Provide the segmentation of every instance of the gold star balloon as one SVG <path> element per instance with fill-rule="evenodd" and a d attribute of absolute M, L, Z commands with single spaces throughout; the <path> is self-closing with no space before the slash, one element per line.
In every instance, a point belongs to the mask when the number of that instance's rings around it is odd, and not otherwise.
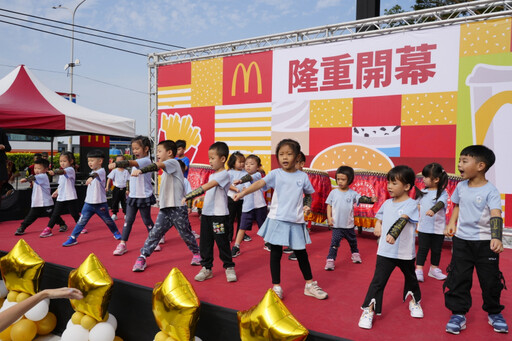
<path fill-rule="evenodd" d="M 98 321 L 102 321 L 106 315 L 111 296 L 113 281 L 104 266 L 94 254 L 90 254 L 82 264 L 76 269 L 71 271 L 68 280 L 68 286 L 79 289 L 83 294 L 83 300 L 70 300 L 72 306 L 75 311 L 88 315 Z"/>
<path fill-rule="evenodd" d="M 39 280 L 45 262 L 39 256 L 23 239 L 20 239 L 10 252 L 0 259 L 0 269 L 5 282 L 6 288 L 10 291 L 12 290 L 22 292 L 33 295 L 39 291 Z"/>
<path fill-rule="evenodd" d="M 294 341 L 305 340 L 309 333 L 307 329 L 295 318 L 282 302 L 272 289 L 269 289 L 261 301 L 256 305 L 245 311 L 238 311 L 237 315 L 239 323 L 240 336 L 242 341 L 266 341 L 270 340 L 289 341 Z"/>
<path fill-rule="evenodd" d="M 173 268 L 163 282 L 156 284 L 153 292 L 152 307 L 156 322 L 160 329 L 168 335 L 174 340 L 181 341 L 187 341 L 194 340 L 195 330 L 199 317 L 200 302 L 192 286 L 179 269 Z"/>

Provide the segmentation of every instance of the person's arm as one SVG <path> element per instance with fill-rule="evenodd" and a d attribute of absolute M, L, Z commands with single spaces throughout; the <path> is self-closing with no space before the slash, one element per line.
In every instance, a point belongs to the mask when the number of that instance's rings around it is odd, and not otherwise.
<path fill-rule="evenodd" d="M 374 232 L 373 232 L 375 236 L 380 237 L 382 232 L 382 222 L 381 220 L 377 220 L 374 228 Z"/>
<path fill-rule="evenodd" d="M 374 196 L 372 197 L 364 196 L 360 196 L 358 203 L 371 204 L 372 204 L 378 201 L 378 197 Z"/>
<path fill-rule="evenodd" d="M 409 220 L 409 218 L 407 215 L 403 214 L 400 218 L 395 221 L 389 230 L 386 236 L 386 241 L 390 244 L 394 244 L 396 240 L 399 236 L 407 224 Z"/>
<path fill-rule="evenodd" d="M 194 199 L 194 198 L 203 194 L 207 191 L 214 187 L 219 186 L 219 184 L 216 180 L 212 180 L 207 183 L 201 186 L 186 194 L 184 198 L 183 197 L 182 202 L 183 206 L 188 200 Z"/>
<path fill-rule="evenodd" d="M 499 254 L 499 253 L 503 252 L 504 249 L 502 241 L 503 225 L 503 220 L 501 216 L 501 210 L 497 209 L 491 209 L 490 213 L 491 215 L 490 221 L 491 233 L 491 240 L 490 247 L 492 251 Z"/>
<path fill-rule="evenodd" d="M 139 169 L 133 170 L 132 174 L 131 175 L 136 177 L 142 174 L 150 172 L 155 172 L 159 170 L 159 169 L 163 169 L 165 168 L 165 164 L 162 162 L 156 162 L 144 167 Z"/>
<path fill-rule="evenodd" d="M 334 223 L 332 215 L 332 206 L 329 204 L 327 204 L 327 208 L 326 208 L 328 224 L 331 228 L 334 224 Z"/>
<path fill-rule="evenodd" d="M 250 186 L 239 193 L 236 193 L 233 198 L 234 201 L 237 201 L 241 199 L 245 196 L 256 191 L 261 189 L 262 188 L 266 185 L 266 183 L 264 179 L 262 179 L 255 182 Z"/>
<path fill-rule="evenodd" d="M 135 160 L 121 160 L 123 161 L 118 161 L 110 163 L 108 166 L 109 169 L 112 170 L 115 168 L 122 168 L 135 167 L 139 168 L 139 165 L 137 161 Z"/>
<path fill-rule="evenodd" d="M 35 175 L 30 175 L 25 178 L 20 180 L 20 182 L 24 183 L 25 182 L 33 182 L 35 179 Z"/>
<path fill-rule="evenodd" d="M 443 201 L 439 201 L 435 203 L 426 213 L 427 216 L 432 217 L 439 211 L 443 208 L 445 207 L 445 205 Z"/>
<path fill-rule="evenodd" d="M 66 298 L 71 299 L 82 299 L 83 295 L 81 291 L 75 288 L 70 288 L 64 287 L 57 289 L 46 289 L 35 294 L 4 311 L 0 312 L 0 331 L 4 330 L 25 314 L 28 311 L 44 299 Z"/>
<path fill-rule="evenodd" d="M 109 177 L 107 177 L 106 188 L 105 188 L 107 192 L 109 190 L 110 186 L 111 182 L 112 184 L 112 179 Z"/>
<path fill-rule="evenodd" d="M 456 232 L 457 228 L 456 227 L 456 223 L 458 219 L 459 211 L 459 206 L 458 204 L 454 204 L 454 205 L 450 219 L 444 230 L 444 235 L 448 237 L 453 237 Z"/>

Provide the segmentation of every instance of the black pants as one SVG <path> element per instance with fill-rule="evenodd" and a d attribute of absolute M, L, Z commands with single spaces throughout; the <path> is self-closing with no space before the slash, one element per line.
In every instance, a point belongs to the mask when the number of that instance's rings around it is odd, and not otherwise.
<path fill-rule="evenodd" d="M 452 259 L 448 269 L 448 276 L 443 286 L 445 293 L 445 306 L 455 314 L 466 314 L 469 310 L 472 304 L 471 291 L 473 275 L 473 270 L 475 267 L 482 292 L 483 304 L 481 308 L 489 314 L 496 314 L 501 312 L 505 308 L 500 303 L 501 292 L 504 287 L 504 279 L 499 267 L 499 254 L 494 253 L 490 248 L 490 241 L 467 241 L 453 236 L 453 248 Z"/>
<path fill-rule="evenodd" d="M 243 200 L 234 201 L 231 197 L 228 196 L 228 208 L 229 212 L 228 229 L 227 236 L 228 234 L 228 240 L 231 242 L 233 239 L 234 232 L 234 228 L 235 220 L 237 223 L 237 228 L 235 236 L 238 232 L 241 222 L 242 208 L 243 204 Z"/>
<path fill-rule="evenodd" d="M 235 265 L 232 259 L 231 251 L 226 228 L 228 224 L 229 216 L 209 216 L 201 215 L 200 240 L 200 254 L 202 259 L 201 264 L 204 268 L 211 269 L 213 266 L 214 256 L 213 251 L 214 243 L 216 243 L 219 251 L 220 258 L 223 263 L 223 267 L 226 268 L 234 267 Z"/>
<path fill-rule="evenodd" d="M 76 223 L 77 223 L 80 217 L 79 212 L 77 205 L 78 200 L 76 198 L 75 200 L 61 201 L 56 201 L 48 226 L 49 228 L 53 228 L 56 223 L 57 223 L 58 219 L 62 219 L 61 217 L 66 207 Z"/>
<path fill-rule="evenodd" d="M 419 302 L 421 299 L 421 294 L 419 284 L 415 272 L 415 260 L 404 260 L 385 257 L 377 255 L 376 265 L 374 275 L 369 287 L 364 301 L 362 307 L 364 308 L 369 307 L 373 302 L 375 311 L 378 315 L 382 312 L 383 294 L 386 284 L 394 269 L 398 266 L 404 275 L 404 281 L 403 298 L 404 302 L 409 293 L 411 293 L 415 302 Z"/>
<path fill-rule="evenodd" d="M 128 241 L 129 236 L 131 232 L 132 227 L 136 217 L 137 211 L 140 211 L 140 213 L 142 220 L 145 225 L 148 232 L 154 227 L 154 223 L 151 217 L 151 206 L 140 207 L 128 205 L 122 232 L 122 241 Z"/>
<path fill-rule="evenodd" d="M 430 263 L 435 266 L 439 266 L 441 257 L 442 247 L 444 240 L 444 235 L 418 232 L 418 248 L 417 255 L 416 264 L 420 266 L 424 266 L 429 250 L 431 251 L 431 258 Z"/>
<path fill-rule="evenodd" d="M 338 248 L 339 250 L 341 239 L 345 238 L 349 244 L 352 253 L 359 253 L 357 244 L 357 240 L 355 230 L 355 228 L 345 229 L 347 228 L 332 228 L 332 235 L 331 242 L 327 259 L 331 259 L 336 260 L 337 256 Z"/>
<path fill-rule="evenodd" d="M 32 207 L 22 223 L 21 223 L 20 227 L 24 230 L 34 222 L 37 218 L 44 217 L 51 217 L 54 207 L 55 206 L 47 206 L 43 207 Z M 57 219 L 56 217 L 56 223 L 60 225 L 64 225 L 65 223 L 59 215 Z"/>
<path fill-rule="evenodd" d="M 126 213 L 126 188 L 122 188 L 114 187 L 112 193 L 112 197 L 111 210 L 113 214 L 117 214 L 119 210 L 119 203 L 121 203 L 122 210 L 125 215 Z"/>
<path fill-rule="evenodd" d="M 281 274 L 281 261 L 283 250 L 283 246 L 271 244 L 270 265 L 272 280 L 272 284 L 281 284 L 280 272 Z M 300 250 L 294 250 L 300 269 L 305 280 L 310 280 L 313 278 L 308 256 L 306 249 Z"/>

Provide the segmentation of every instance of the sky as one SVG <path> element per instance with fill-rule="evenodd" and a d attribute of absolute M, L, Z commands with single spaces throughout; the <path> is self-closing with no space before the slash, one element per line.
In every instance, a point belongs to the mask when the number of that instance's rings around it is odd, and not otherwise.
<path fill-rule="evenodd" d="M 190 48 L 332 24 L 354 21 L 356 16 L 356 0 L 152 0 L 118 0 L 114 1 L 86 0 L 76 11 L 74 24 L 83 26 Z M 73 92 L 77 94 L 77 103 L 94 110 L 135 119 L 137 134 L 148 135 L 148 109 L 149 105 L 147 57 L 100 47 L 75 40 L 74 47 L 74 57 L 80 59 L 80 66 L 74 67 Z M 71 40 L 64 38 L 0 22 L 0 79 L 19 65 L 24 64 L 50 89 L 62 92 L 69 92 L 70 80 L 64 67 L 71 59 Z M 0 0 L 0 9 L 15 11 L 69 23 L 73 20 L 71 10 L 82 0 Z M 147 55 L 161 50 L 116 43 L 80 35 L 76 32 L 75 37 L 115 46 Z M 381 13 L 397 4 L 409 12 L 416 0 L 381 0 Z M 70 36 L 69 32 L 55 30 L 28 23 L 18 23 Z M 69 9 L 52 9 L 59 4 Z M 0 15 L 13 15 L 1 10 Z M 0 20 L 15 21 L 1 16 Z"/>

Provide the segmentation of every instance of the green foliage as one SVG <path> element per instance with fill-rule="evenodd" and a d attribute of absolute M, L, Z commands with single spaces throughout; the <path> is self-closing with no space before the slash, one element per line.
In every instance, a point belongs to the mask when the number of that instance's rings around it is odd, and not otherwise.
<path fill-rule="evenodd" d="M 419 10 L 433 8 L 437 7 L 450 5 L 474 1 L 475 0 L 416 0 L 416 4 L 412 6 L 414 10 Z"/>
<path fill-rule="evenodd" d="M 395 14 L 404 13 L 405 11 L 401 6 L 397 4 L 388 10 L 389 9 L 385 9 L 384 11 L 384 15 L 391 15 Z"/>

